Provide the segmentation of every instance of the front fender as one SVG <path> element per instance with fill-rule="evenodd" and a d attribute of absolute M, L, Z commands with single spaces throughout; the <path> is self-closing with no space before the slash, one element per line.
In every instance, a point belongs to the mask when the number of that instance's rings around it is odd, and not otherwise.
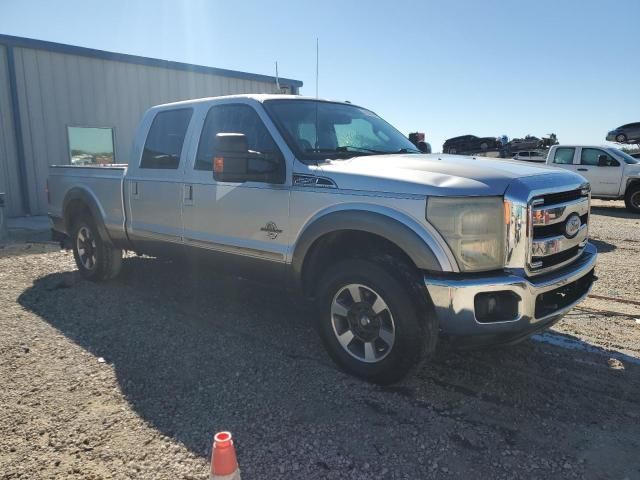
<path fill-rule="evenodd" d="M 316 240 L 329 233 L 344 230 L 356 230 L 375 234 L 395 244 L 405 252 L 419 269 L 438 272 L 446 272 L 457 271 L 457 267 L 451 261 L 441 242 L 436 238 L 436 234 L 429 231 L 409 217 L 399 212 L 391 210 L 371 211 L 371 205 L 361 207 L 351 206 L 346 209 L 319 213 L 306 225 L 292 249 L 291 261 L 293 274 L 296 281 L 301 278 L 304 261 L 308 252 Z"/>
<path fill-rule="evenodd" d="M 638 175 L 633 174 L 631 175 L 627 175 L 623 181 L 623 184 L 625 187 L 623 192 L 621 192 L 621 195 L 625 195 L 628 190 L 632 186 L 640 183 L 640 176 Z"/>

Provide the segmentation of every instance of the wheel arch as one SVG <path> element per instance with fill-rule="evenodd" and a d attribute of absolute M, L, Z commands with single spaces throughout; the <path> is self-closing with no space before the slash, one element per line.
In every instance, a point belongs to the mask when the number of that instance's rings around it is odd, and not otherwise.
<path fill-rule="evenodd" d="M 88 212 L 92 217 L 95 222 L 98 232 L 103 240 L 110 245 L 113 243 L 104 223 L 104 213 L 100 207 L 99 203 L 93 194 L 86 189 L 79 187 L 74 187 L 66 193 L 63 203 L 63 219 L 66 233 L 70 236 L 74 220 L 84 212 Z"/>
<path fill-rule="evenodd" d="M 631 177 L 627 179 L 625 189 L 625 193 L 631 189 L 639 185 L 640 185 L 640 177 Z"/>
<path fill-rule="evenodd" d="M 396 248 L 410 260 L 417 269 L 435 271 L 454 271 L 454 267 L 438 240 L 424 228 L 417 231 L 418 223 L 401 213 L 392 210 L 371 211 L 371 204 L 364 207 L 352 206 L 348 208 L 321 213 L 311 220 L 304 228 L 293 248 L 291 261 L 294 286 L 304 293 L 308 269 L 315 267 L 313 253 L 326 241 L 338 235 L 350 232 L 357 232 L 382 239 Z"/>

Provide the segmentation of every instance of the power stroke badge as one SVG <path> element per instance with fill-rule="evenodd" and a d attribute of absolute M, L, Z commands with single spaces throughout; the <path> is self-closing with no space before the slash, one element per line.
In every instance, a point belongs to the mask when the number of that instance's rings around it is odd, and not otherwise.
<path fill-rule="evenodd" d="M 262 231 L 266 233 L 269 238 L 273 240 L 276 239 L 279 234 L 282 233 L 282 230 L 278 228 L 276 224 L 273 222 L 268 222 L 265 226 L 260 229 Z"/>

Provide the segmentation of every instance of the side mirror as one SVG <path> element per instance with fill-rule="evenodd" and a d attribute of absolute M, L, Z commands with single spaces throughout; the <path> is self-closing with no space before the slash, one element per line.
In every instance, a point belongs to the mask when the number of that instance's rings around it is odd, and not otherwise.
<path fill-rule="evenodd" d="M 418 141 L 416 146 L 422 153 L 431 154 L 432 152 L 431 145 L 428 143 L 424 141 Z"/>
<path fill-rule="evenodd" d="M 598 156 L 598 166 L 610 166 L 610 162 L 608 156 L 603 154 Z"/>
<path fill-rule="evenodd" d="M 215 155 L 213 159 L 213 176 L 220 181 L 244 183 L 242 182 L 253 181 L 269 183 L 284 183 L 285 175 L 282 158 L 279 154 L 267 154 L 249 150 L 247 144 L 246 135 L 238 133 L 217 133 L 215 144 Z"/>

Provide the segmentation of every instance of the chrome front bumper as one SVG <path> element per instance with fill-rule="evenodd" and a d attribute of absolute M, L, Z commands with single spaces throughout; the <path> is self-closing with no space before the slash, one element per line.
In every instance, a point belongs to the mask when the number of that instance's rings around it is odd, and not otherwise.
<path fill-rule="evenodd" d="M 441 332 L 449 336 L 462 337 L 478 336 L 495 337 L 497 341 L 492 343 L 507 343 L 512 340 L 523 338 L 555 322 L 586 297 L 591 288 L 597 253 L 595 246 L 588 243 L 580 257 L 565 267 L 551 273 L 531 278 L 509 273 L 487 276 L 467 276 L 463 278 L 436 278 L 425 276 L 424 283 L 434 305 Z M 519 297 L 517 315 L 512 320 L 491 322 L 479 322 L 476 317 L 475 300 L 477 294 L 489 292 L 505 292 L 511 292 Z M 560 305 L 556 309 L 553 304 L 545 306 L 543 315 L 536 316 L 536 306 L 540 307 L 545 293 L 561 300 Z M 563 290 L 558 293 L 553 292 L 565 286 L 572 295 L 565 295 Z M 562 302 L 563 297 L 568 300 Z"/>

